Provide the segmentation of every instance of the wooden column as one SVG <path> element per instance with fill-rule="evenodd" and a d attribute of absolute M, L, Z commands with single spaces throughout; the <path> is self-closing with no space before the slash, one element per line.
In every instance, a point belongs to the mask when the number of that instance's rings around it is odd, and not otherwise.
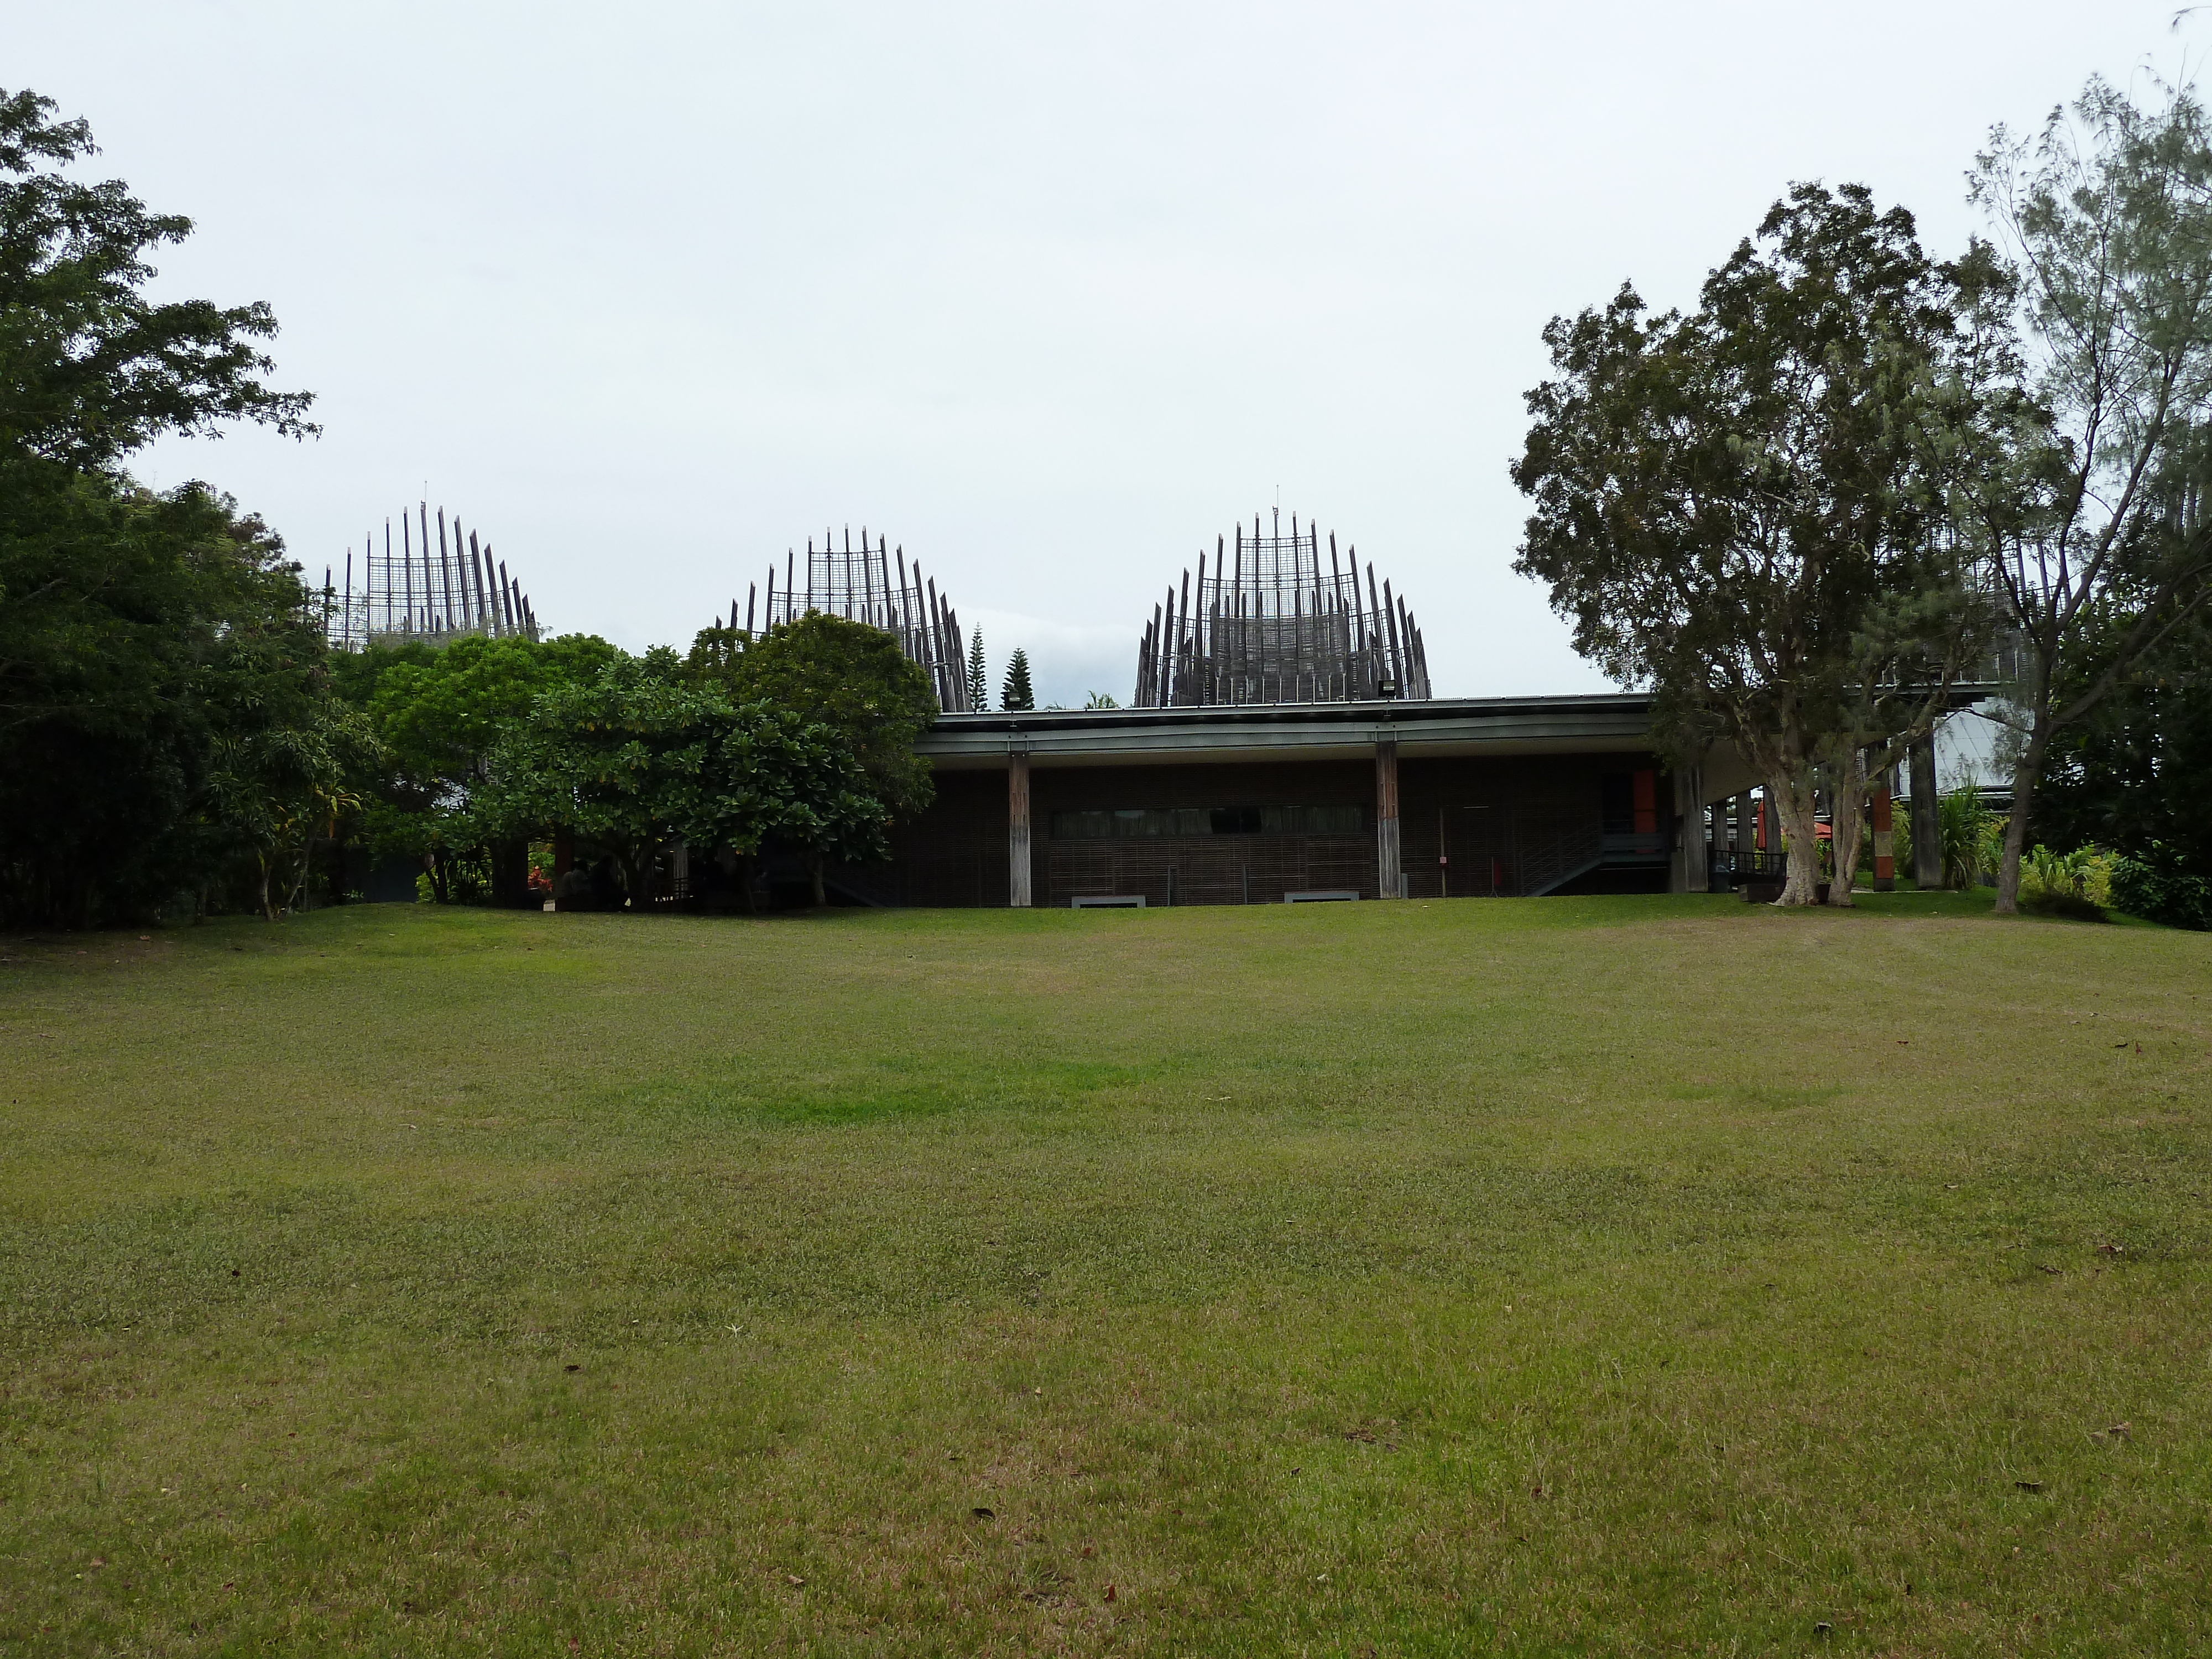
<path fill-rule="evenodd" d="M 1872 797 L 1871 811 L 1874 873 L 1873 888 L 1877 893 L 1894 890 L 1894 873 L 1893 805 L 1891 787 L 1892 769 L 1885 766 L 1876 781 Z"/>
<path fill-rule="evenodd" d="M 1922 890 L 1930 890 L 1942 887 L 1943 875 L 1935 748 L 1932 734 L 1911 744 L 1909 752 L 1909 780 L 1911 837 L 1915 881 Z"/>
<path fill-rule="evenodd" d="M 1382 738 L 1376 742 L 1376 808 L 1378 845 L 1378 896 L 1388 900 L 1401 897 L 1402 886 L 1396 739 Z"/>
<path fill-rule="evenodd" d="M 1013 908 L 1033 908 L 1030 818 L 1030 757 L 1025 750 L 1009 750 L 1009 905 Z"/>
<path fill-rule="evenodd" d="M 1702 768 L 1695 765 L 1679 769 L 1673 775 L 1675 828 L 1671 890 L 1684 892 L 1704 892 L 1710 890 L 1710 869 L 1702 788 Z"/>

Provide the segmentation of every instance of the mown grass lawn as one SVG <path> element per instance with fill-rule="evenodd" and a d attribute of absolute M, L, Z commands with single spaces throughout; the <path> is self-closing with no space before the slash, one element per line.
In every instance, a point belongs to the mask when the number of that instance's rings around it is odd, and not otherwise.
<path fill-rule="evenodd" d="M 775 920 L 654 920 L 368 908 L 155 934 L 13 941 L 0 951 L 0 1653 L 2174 1653 L 2212 1648 L 2211 938 L 2154 930 L 1988 919 L 1974 900 L 1898 895 L 1854 915 L 1774 914 L 1717 898 L 1553 900 L 1107 913 L 840 913 Z"/>

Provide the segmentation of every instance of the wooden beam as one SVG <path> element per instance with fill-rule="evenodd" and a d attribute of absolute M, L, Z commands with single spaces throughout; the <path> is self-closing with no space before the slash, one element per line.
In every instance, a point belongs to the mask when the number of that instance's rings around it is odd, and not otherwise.
<path fill-rule="evenodd" d="M 1033 908 L 1031 839 L 1030 757 L 1025 750 L 1009 750 L 1009 905 L 1012 908 Z"/>
<path fill-rule="evenodd" d="M 1709 890 L 1710 866 L 1705 833 L 1701 767 L 1693 765 L 1678 769 L 1672 774 L 1675 828 L 1670 888 L 1676 892 L 1704 892 Z"/>
<path fill-rule="evenodd" d="M 1376 747 L 1376 809 L 1379 898 L 1395 899 L 1401 896 L 1402 875 L 1396 738 L 1378 738 Z"/>

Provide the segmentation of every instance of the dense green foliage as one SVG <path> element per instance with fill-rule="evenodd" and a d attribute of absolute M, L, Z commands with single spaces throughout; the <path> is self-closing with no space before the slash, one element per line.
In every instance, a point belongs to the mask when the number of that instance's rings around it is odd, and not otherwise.
<path fill-rule="evenodd" d="M 367 747 L 361 725 L 331 692 L 322 641 L 277 538 L 198 483 L 158 495 L 133 485 L 120 463 L 157 435 L 208 432 L 240 417 L 304 434 L 306 397 L 270 390 L 260 379 L 272 366 L 256 343 L 275 331 L 266 307 L 147 301 L 148 252 L 187 234 L 189 220 L 150 212 L 117 182 L 85 183 L 70 170 L 94 150 L 83 122 L 57 120 L 52 101 L 22 92 L 0 94 L 0 921 L 89 923 L 150 913 L 185 892 L 198 904 L 228 898 L 270 908 L 305 884 L 311 849 L 349 799 L 345 781 Z"/>
<path fill-rule="evenodd" d="M 372 862 L 401 859 L 422 867 L 441 902 L 483 899 L 509 905 L 528 902 L 526 838 L 488 820 L 479 803 L 491 750 L 508 726 L 528 714 L 538 697 L 587 679 L 623 653 L 601 639 L 575 635 L 538 644 L 522 637 L 463 636 L 437 647 L 421 641 L 382 645 L 338 659 L 338 683 L 366 713 L 380 745 L 378 770 L 360 817 L 362 855 Z"/>
<path fill-rule="evenodd" d="M 1546 328 L 1556 378 L 1528 394 L 1533 423 L 1513 478 L 1534 502 L 1516 569 L 1546 583 L 1578 647 L 1623 683 L 1655 688 L 1662 739 L 1686 754 L 1725 738 L 1748 757 L 1781 812 L 1793 852 L 1786 902 L 1811 902 L 1815 878 L 1814 790 L 1825 781 L 1851 802 L 1863 794 L 1866 750 L 1926 729 L 1976 643 L 1978 619 L 1960 557 L 1936 514 L 1950 468 L 1978 453 L 1982 406 L 1960 370 L 1959 315 L 1975 272 L 1939 270 L 1923 255 L 1905 210 L 1879 210 L 1866 189 L 1799 185 L 1705 283 L 1697 313 L 1648 318 L 1635 290 Z"/>
<path fill-rule="evenodd" d="M 2112 905 L 2125 913 L 2171 926 L 2200 931 L 2212 927 L 2212 880 L 2185 865 L 2172 850 L 2154 841 L 2136 854 L 2115 860 L 2110 881 Z"/>
<path fill-rule="evenodd" d="M 1581 649 L 1622 680 L 1656 690 L 1662 730 L 1686 757 L 1724 737 L 1750 758 L 1786 822 L 1796 897 L 1808 896 L 1815 789 L 1832 811 L 1838 853 L 1850 860 L 1871 778 L 1942 713 L 1950 682 L 2001 678 L 2012 806 L 1994 856 L 1972 861 L 1997 881 L 2001 912 L 2015 908 L 2030 842 L 2141 849 L 2155 839 L 2180 866 L 2212 876 L 2212 710 L 2199 678 L 2212 589 L 2212 126 L 2193 91 L 2156 85 L 2148 103 L 2093 78 L 2081 97 L 2025 138 L 1998 128 L 1969 179 L 1998 238 L 1939 266 L 1922 254 L 1901 210 L 1877 215 L 1864 189 L 1798 186 L 1704 288 L 1697 313 L 1647 319 L 1635 290 L 1547 329 L 1556 377 L 1528 396 L 1534 423 L 1514 477 L 1536 503 L 1517 568 L 1547 583 Z"/>
<path fill-rule="evenodd" d="M 307 395 L 271 391 L 260 379 L 275 367 L 256 343 L 276 334 L 275 319 L 264 303 L 225 308 L 198 300 L 155 304 L 143 295 L 153 249 L 183 240 L 192 228 L 189 218 L 151 212 L 118 182 L 85 183 L 70 168 L 97 151 L 85 122 L 56 120 L 52 100 L 21 90 L 0 94 L 0 456 L 44 458 L 81 471 L 109 468 L 164 433 L 212 433 L 226 422 L 248 418 L 297 435 L 309 432 Z"/>
<path fill-rule="evenodd" d="M 0 918 L 83 925 L 146 915 L 184 896 L 188 907 L 230 899 L 266 906 L 300 889 L 317 838 L 325 842 L 370 747 L 364 725 L 331 691 L 322 636 L 276 537 L 198 484 L 155 495 L 114 475 L 19 455 L 0 458 Z"/>
<path fill-rule="evenodd" d="M 2199 612 L 2138 660 L 2132 672 L 2119 678 L 2110 695 L 2053 736 L 2033 803 L 2035 835 L 2052 845 L 2069 847 L 2094 843 L 2127 854 L 2147 854 L 2154 842 L 2184 868 L 2212 875 L 2212 617 Z M 2095 650 L 2095 637 L 2086 640 L 2069 681 L 2100 678 L 2112 661 L 2110 651 Z M 2100 636 L 2106 640 L 2130 619 L 2127 612 L 2112 607 Z"/>
<path fill-rule="evenodd" d="M 2017 426 L 2009 470 L 1998 476 L 1993 499 L 1970 489 L 1958 496 L 1958 521 L 1999 601 L 2020 662 L 2010 714 L 2019 736 L 1998 905 L 2011 908 L 2046 770 L 2093 779 L 2108 756 L 2169 708 L 2165 700 L 2142 701 L 2076 744 L 2067 736 L 2147 670 L 2212 594 L 2212 525 L 2201 508 L 2212 474 L 2212 128 L 2193 93 L 2167 89 L 2162 106 L 2145 109 L 2119 89 L 2095 80 L 2032 138 L 1996 131 L 1972 177 L 1974 199 L 1987 210 L 2006 249 L 2015 303 L 1989 336 L 2041 421 Z M 2147 774 L 2124 758 L 2118 770 L 2142 793 Z"/>
<path fill-rule="evenodd" d="M 888 814 L 902 817 L 921 811 L 934 798 L 929 764 L 915 752 L 915 744 L 939 712 L 927 675 L 905 657 L 893 636 L 864 624 L 815 611 L 752 638 L 726 639 L 715 630 L 704 631 L 695 646 L 688 665 L 694 680 L 718 687 L 733 706 L 763 701 L 830 730 L 857 760 Z"/>
<path fill-rule="evenodd" d="M 525 718 L 507 722 L 489 759 L 481 812 L 493 828 L 516 836 L 568 832 L 622 861 L 633 902 L 653 895 L 653 859 L 663 844 L 678 837 L 704 852 L 725 848 L 750 855 L 772 839 L 819 858 L 867 863 L 884 857 L 888 807 L 872 789 L 862 762 L 838 730 L 763 698 L 734 705 L 720 686 L 678 672 L 672 653 L 610 661 L 588 679 L 562 684 L 534 698 Z"/>
<path fill-rule="evenodd" d="M 912 744 L 935 711 L 927 682 L 882 632 L 816 616 L 683 665 L 665 650 L 635 660 L 594 637 L 383 642 L 357 654 L 331 653 L 295 567 L 267 528 L 199 483 L 158 495 L 132 484 L 121 464 L 156 434 L 205 433 L 241 418 L 305 435 L 306 397 L 266 387 L 268 308 L 147 301 L 148 250 L 185 236 L 189 221 L 149 212 L 118 184 L 82 184 L 68 169 L 93 151 L 84 124 L 56 120 L 49 100 L 0 94 L 0 923 L 89 925 L 179 908 L 198 914 L 246 904 L 265 912 L 347 898 L 375 868 L 418 871 L 437 900 L 532 903 L 530 842 L 539 836 L 627 866 L 630 896 L 650 895 L 653 855 L 672 836 L 696 843 L 702 855 L 784 847 L 821 861 L 881 858 L 887 821 L 928 803 L 932 782 Z"/>

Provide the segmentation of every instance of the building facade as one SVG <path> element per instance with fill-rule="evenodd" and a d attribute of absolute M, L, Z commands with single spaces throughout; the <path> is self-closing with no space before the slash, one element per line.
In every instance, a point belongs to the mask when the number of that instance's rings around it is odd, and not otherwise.
<path fill-rule="evenodd" d="M 937 803 L 897 831 L 890 865 L 837 872 L 848 896 L 866 902 L 928 906 L 1273 903 L 1308 896 L 1376 898 L 1540 895 L 1576 891 L 1702 890 L 1707 883 L 1709 805 L 1746 787 L 1741 767 L 1713 756 L 1697 768 L 1670 770 L 1650 745 L 1649 698 L 1631 695 L 942 715 L 921 745 L 936 770 Z"/>

